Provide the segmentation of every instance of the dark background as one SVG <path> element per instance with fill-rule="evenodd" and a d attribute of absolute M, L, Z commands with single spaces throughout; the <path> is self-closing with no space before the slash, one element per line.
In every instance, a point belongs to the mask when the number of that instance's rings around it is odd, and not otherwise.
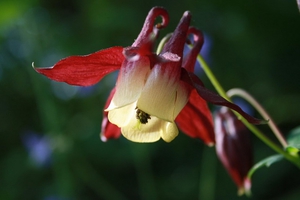
<path fill-rule="evenodd" d="M 0 199 L 43 199 L 47 200 L 74 199 L 140 199 L 144 200 L 163 199 L 244 199 L 248 197 L 238 197 L 236 187 L 216 157 L 214 149 L 207 147 L 200 141 L 181 134 L 169 144 L 162 141 L 151 144 L 136 144 L 122 138 L 104 143 L 99 138 L 102 110 L 107 96 L 115 82 L 116 74 L 109 75 L 98 84 L 88 88 L 74 87 L 52 81 L 36 73 L 31 66 L 32 61 L 37 67 L 51 66 L 61 58 L 71 55 L 84 55 L 112 46 L 130 46 L 138 34 L 148 12 L 153 6 L 164 6 L 169 12 L 171 21 L 167 29 L 162 32 L 161 36 L 172 31 L 185 10 L 189 10 L 193 13 L 192 24 L 205 32 L 206 46 L 206 58 L 212 69 L 224 88 L 242 87 L 254 95 L 269 112 L 282 131 L 286 134 L 299 125 L 300 114 L 299 109 L 300 95 L 299 91 L 300 59 L 300 14 L 295 0 L 269 0 L 261 1 L 239 0 L 223 1 L 219 0 L 151 1 L 92 0 L 88 1 L 70 0 L 65 1 L 57 0 L 1 0 L 0 5 L 0 170 Z M 298 169 L 287 161 L 283 161 L 268 168 L 261 168 L 253 177 L 252 199 L 297 199 L 300 195 L 300 174 Z M 275 153 L 253 136 L 255 162 Z M 214 89 L 203 73 L 201 77 L 208 88 Z M 259 127 L 272 138 L 271 131 L 265 126 Z"/>

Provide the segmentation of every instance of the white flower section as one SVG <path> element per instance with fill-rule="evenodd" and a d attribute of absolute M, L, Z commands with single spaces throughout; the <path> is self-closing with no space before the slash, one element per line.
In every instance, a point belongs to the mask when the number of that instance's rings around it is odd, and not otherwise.
<path fill-rule="evenodd" d="M 118 126 L 118 127 L 122 127 L 127 126 L 131 119 L 131 118 L 135 118 L 135 114 L 136 102 L 133 103 L 128 105 L 120 108 L 114 109 L 109 111 L 108 116 L 109 121 L 114 124 Z"/>
<path fill-rule="evenodd" d="M 150 74 L 145 85 L 140 97 L 139 98 L 137 104 L 138 108 L 151 115 L 170 122 L 173 122 L 176 116 L 174 116 L 174 112 L 176 101 L 184 100 L 186 104 L 186 97 L 178 98 L 177 94 L 177 90 L 180 82 L 179 77 L 180 79 L 180 68 L 175 67 L 170 63 L 165 63 L 162 65 L 155 65 Z"/>
<path fill-rule="evenodd" d="M 116 92 L 109 106 L 106 110 L 108 111 L 128 105 L 136 101 L 139 97 L 144 86 L 149 73 L 150 73 L 150 63 L 148 58 L 146 57 L 139 57 L 141 58 L 137 61 L 129 62 L 131 61 L 124 61 L 124 62 L 119 73 L 121 74 L 119 74 L 116 86 Z"/>
<path fill-rule="evenodd" d="M 188 88 L 180 80 L 181 68 L 173 64 L 178 61 L 180 58 L 174 54 L 169 53 L 163 56 L 171 61 L 157 64 L 150 70 L 150 62 L 148 58 L 142 57 L 135 61 L 125 61 L 121 69 L 116 86 L 116 91 L 109 106 L 105 111 L 109 111 L 108 118 L 110 122 L 119 126 L 124 137 L 131 141 L 145 143 L 158 141 L 161 138 L 167 142 L 172 141 L 178 134 L 178 129 L 174 121 L 176 117 L 188 101 Z M 151 119 L 147 119 L 146 122 L 141 122 L 137 117 L 137 109 L 145 114 L 150 115 Z"/>

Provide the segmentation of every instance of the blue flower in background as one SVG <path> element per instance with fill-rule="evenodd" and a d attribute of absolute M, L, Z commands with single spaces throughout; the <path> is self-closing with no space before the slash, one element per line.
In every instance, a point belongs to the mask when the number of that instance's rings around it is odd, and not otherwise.
<path fill-rule="evenodd" d="M 44 135 L 40 135 L 33 132 L 27 132 L 29 133 L 25 133 L 23 137 L 22 136 L 23 143 L 26 148 L 28 151 L 31 160 L 32 160 L 35 165 L 40 167 L 49 165 L 51 160 L 52 148 L 50 138 Z"/>
<path fill-rule="evenodd" d="M 54 195 L 50 196 L 48 196 L 43 199 L 44 200 L 69 200 L 69 198 L 62 197 Z"/>
<path fill-rule="evenodd" d="M 234 103 L 238 105 L 240 107 L 248 114 L 252 116 L 254 115 L 254 110 L 247 101 L 242 98 L 236 97 L 232 99 Z"/>

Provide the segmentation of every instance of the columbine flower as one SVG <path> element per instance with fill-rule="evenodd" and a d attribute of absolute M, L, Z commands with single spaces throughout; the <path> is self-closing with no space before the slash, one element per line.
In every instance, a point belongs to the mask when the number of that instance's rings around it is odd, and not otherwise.
<path fill-rule="evenodd" d="M 183 16 L 169 41 L 165 45 L 161 53 L 157 56 L 153 51 L 153 46 L 158 34 L 159 30 L 167 26 L 169 19 L 167 11 L 163 8 L 155 7 L 149 12 L 141 32 L 131 47 L 114 47 L 102 50 L 86 56 L 71 56 L 60 61 L 51 67 L 45 68 L 35 68 L 35 70 L 51 79 L 68 83 L 72 85 L 89 86 L 94 84 L 101 80 L 104 76 L 113 71 L 120 69 L 118 78 L 113 96 L 109 100 L 109 105 L 106 109 L 108 116 L 104 115 L 104 120 L 108 119 L 112 123 L 120 127 L 122 133 L 127 139 L 138 142 L 153 142 L 162 139 L 169 142 L 177 136 L 178 130 L 174 120 L 176 119 L 179 125 L 188 135 L 202 137 L 201 133 L 192 132 L 204 129 L 211 134 L 212 124 L 210 118 L 210 114 L 205 101 L 220 105 L 227 106 L 237 111 L 251 123 L 259 123 L 260 121 L 246 114 L 236 105 L 229 102 L 218 95 L 206 89 L 199 78 L 194 73 L 194 65 L 196 60 L 196 56 L 199 52 L 203 43 L 202 34 L 194 28 L 189 27 L 191 16 L 189 12 L 185 12 Z M 188 34 L 193 34 L 196 40 L 194 47 L 188 55 L 183 58 L 183 50 Z M 117 129 L 106 129 L 110 124 L 107 120 L 102 125 L 107 133 L 111 133 L 113 137 L 118 137 Z M 155 19 L 161 15 L 163 22 L 155 25 Z M 215 139 L 209 138 L 206 143 L 213 143 Z M 109 134 L 103 133 L 104 137 Z M 196 119 L 200 121 L 195 124 Z"/>
<path fill-rule="evenodd" d="M 250 133 L 244 124 L 239 120 L 237 118 L 232 111 L 225 107 L 223 107 L 215 114 L 215 127 L 216 143 L 216 147 L 217 155 L 237 186 L 238 186 L 238 192 L 241 196 L 244 192 L 249 192 L 251 187 L 251 181 L 247 177 L 247 175 L 252 166 L 252 162 L 253 156 L 252 147 L 250 139 Z"/>

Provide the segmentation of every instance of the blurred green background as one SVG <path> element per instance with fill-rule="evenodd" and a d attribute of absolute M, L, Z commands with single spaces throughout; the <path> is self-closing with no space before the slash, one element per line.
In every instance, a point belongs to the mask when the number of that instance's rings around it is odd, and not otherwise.
<path fill-rule="evenodd" d="M 0 5 L 0 165 L 0 199 L 40 199 L 47 200 L 92 199 L 140 199 L 144 200 L 167 199 L 249 199 L 245 197 L 238 197 L 236 187 L 216 157 L 214 148 L 207 147 L 200 141 L 181 134 L 170 144 L 161 141 L 151 144 L 135 144 L 123 138 L 102 142 L 99 137 L 103 106 L 116 77 L 115 73 L 106 77 L 97 85 L 87 88 L 74 87 L 52 81 L 36 73 L 30 66 L 33 61 L 37 67 L 51 66 L 60 59 L 67 56 L 88 54 L 112 46 L 130 46 L 138 34 L 148 12 L 153 6 L 163 6 L 168 9 L 171 21 L 167 29 L 162 32 L 161 36 L 172 31 L 185 10 L 189 10 L 193 13 L 192 25 L 204 31 L 206 40 L 205 57 L 224 88 L 241 87 L 253 94 L 269 112 L 285 134 L 299 125 L 300 115 L 299 109 L 300 95 L 299 91 L 300 61 L 300 14 L 295 0 L 268 0 L 262 1 L 238 0 L 224 1 L 218 0 L 152 1 L 90 0 L 86 1 L 72 0 L 1 0 Z M 297 199 L 300 195 L 300 171 L 286 160 L 268 168 L 264 168 L 255 173 L 253 179 L 252 199 Z M 275 153 L 253 135 L 255 162 Z M 213 89 L 207 78 L 202 73 L 201 77 L 208 88 Z M 272 137 L 271 133 L 266 126 L 259 126 L 267 133 Z"/>

